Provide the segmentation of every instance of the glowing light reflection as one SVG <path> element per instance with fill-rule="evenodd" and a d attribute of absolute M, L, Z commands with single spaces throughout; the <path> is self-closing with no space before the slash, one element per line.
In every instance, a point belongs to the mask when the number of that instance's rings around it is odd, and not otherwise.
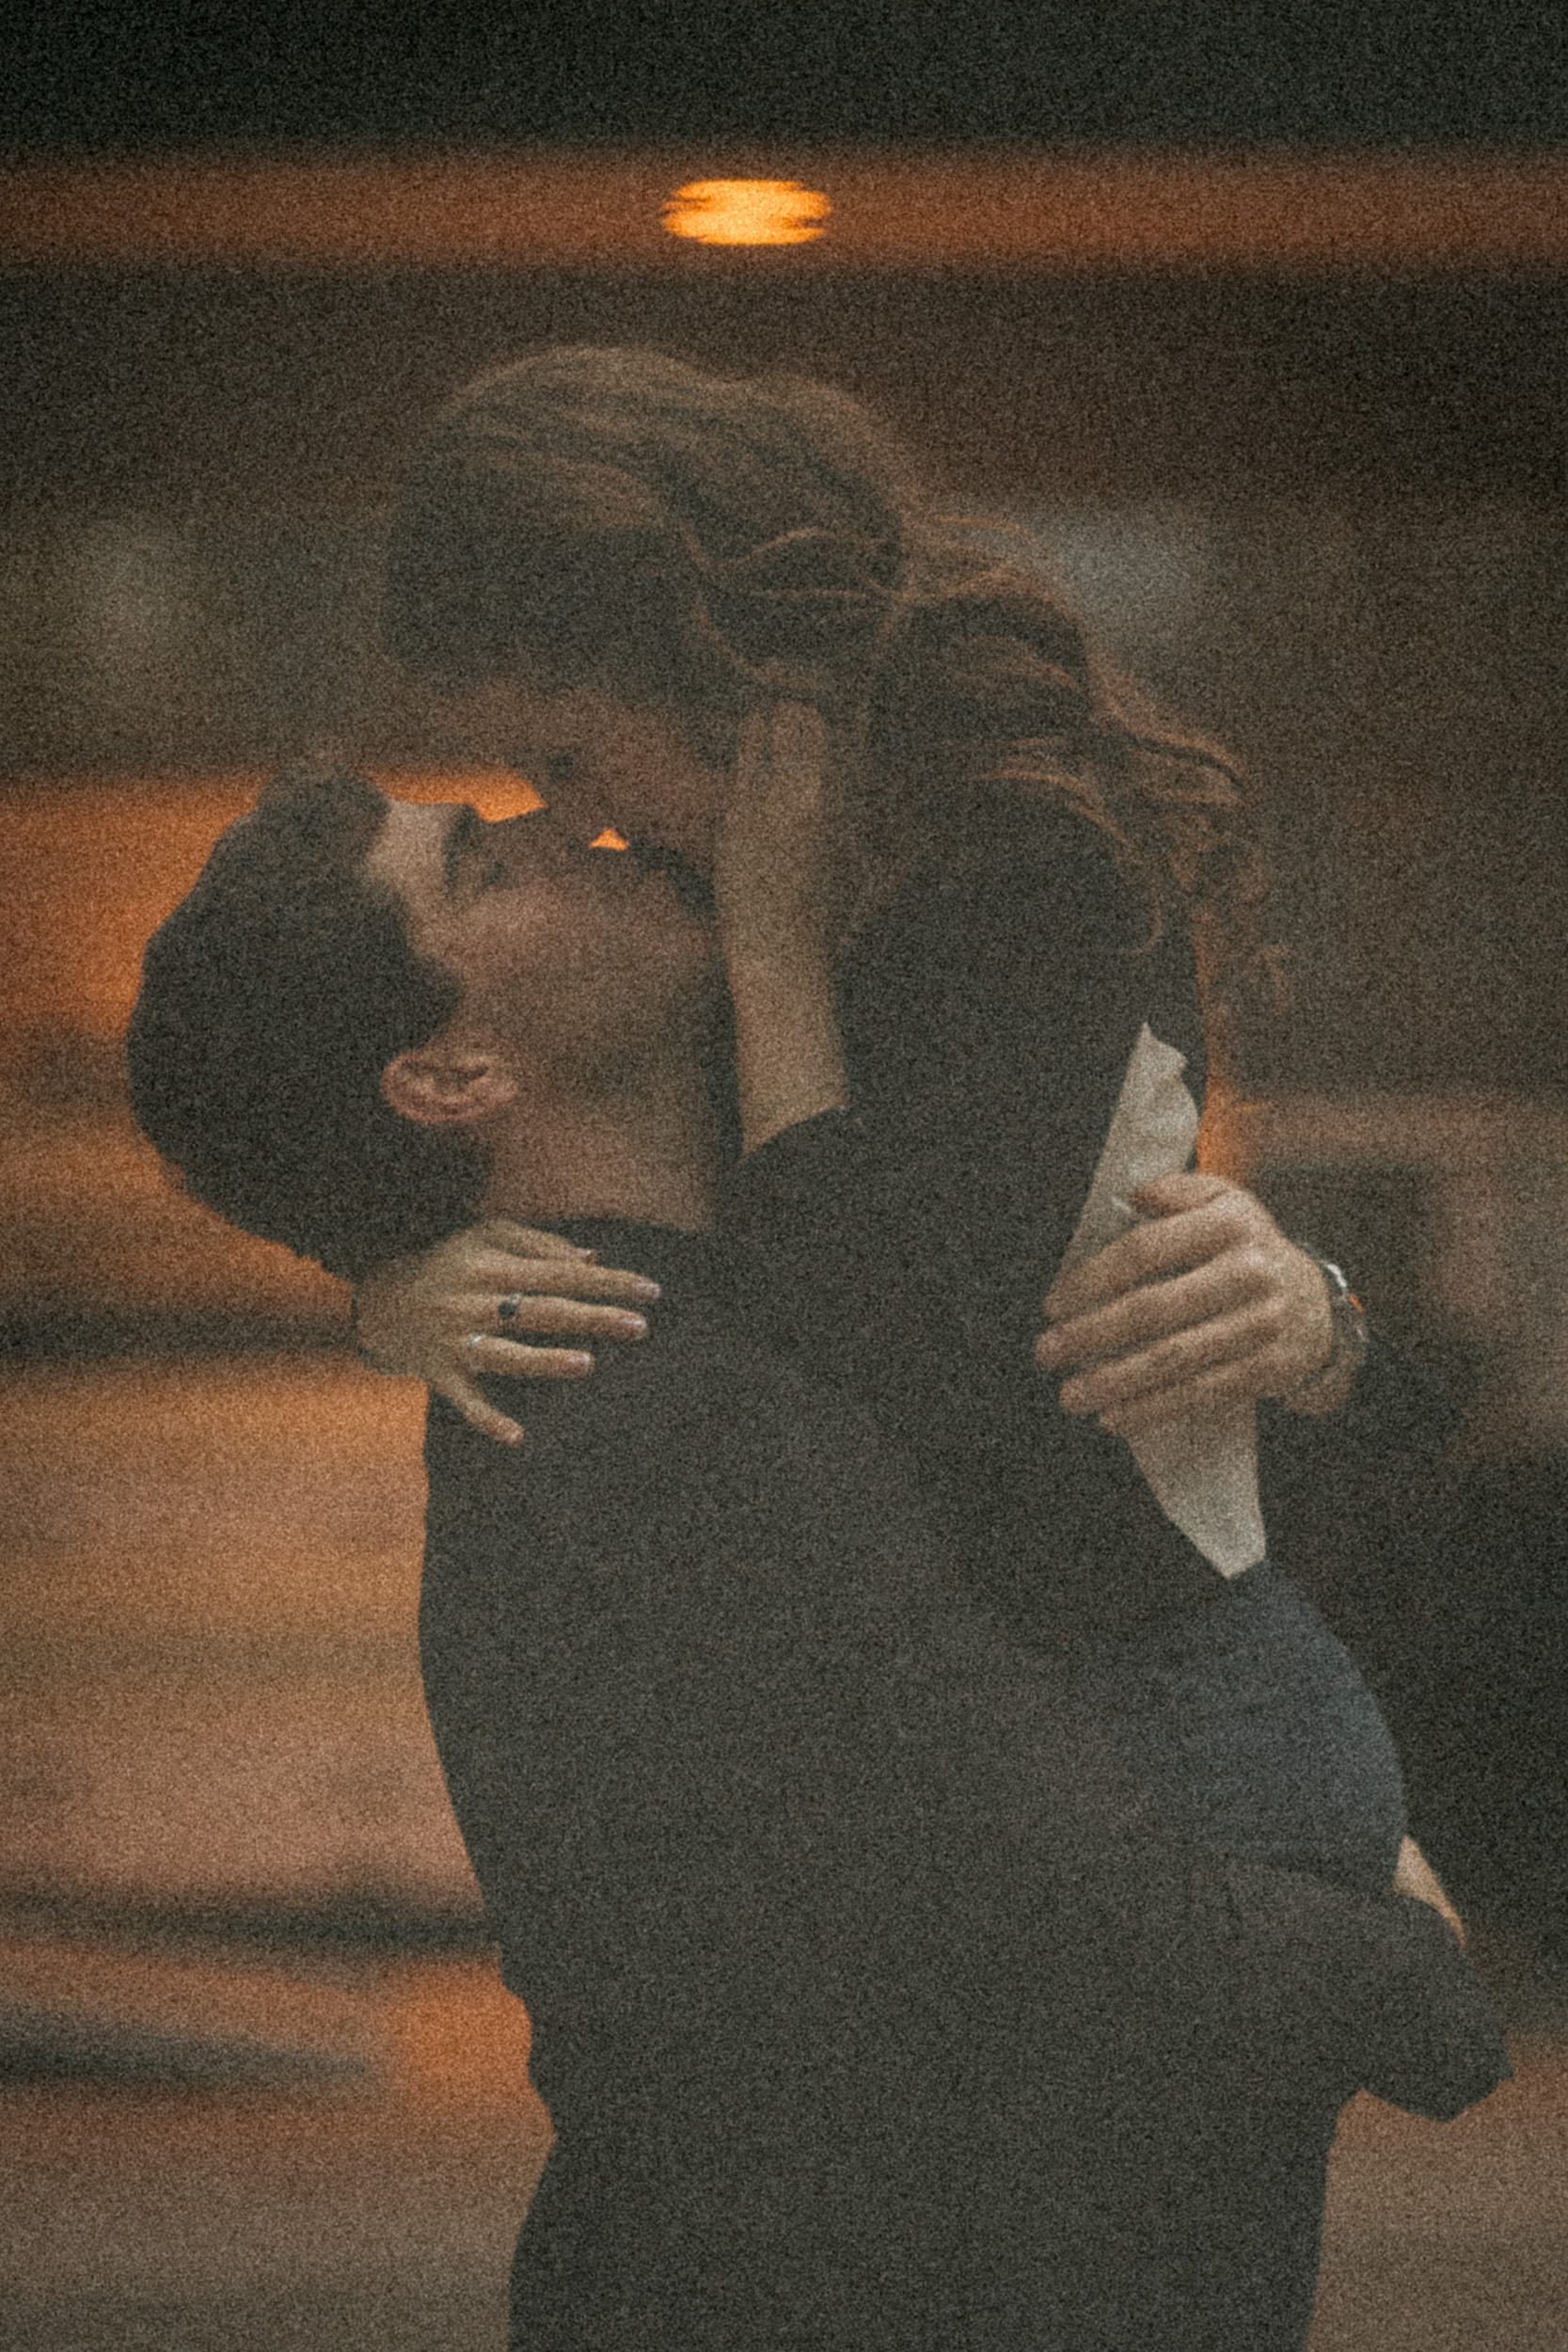
<path fill-rule="evenodd" d="M 832 209 L 829 197 L 793 181 L 715 180 L 690 183 L 676 190 L 661 213 L 664 225 L 673 235 L 717 245 L 792 245 L 818 239 Z"/>

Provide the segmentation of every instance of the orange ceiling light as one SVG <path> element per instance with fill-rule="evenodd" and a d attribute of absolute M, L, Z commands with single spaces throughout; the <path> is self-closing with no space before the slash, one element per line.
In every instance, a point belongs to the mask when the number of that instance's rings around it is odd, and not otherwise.
<path fill-rule="evenodd" d="M 662 221 L 672 234 L 709 245 L 770 246 L 806 244 L 821 236 L 832 208 L 828 197 L 795 181 L 753 180 L 693 181 L 677 189 L 662 210 Z"/>

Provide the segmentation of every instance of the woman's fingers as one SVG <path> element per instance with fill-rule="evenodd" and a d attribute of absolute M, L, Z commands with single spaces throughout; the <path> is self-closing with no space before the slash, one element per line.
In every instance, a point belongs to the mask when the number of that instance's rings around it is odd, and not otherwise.
<path fill-rule="evenodd" d="M 485 1295 L 453 1300 L 451 1311 L 453 1328 L 466 1342 L 469 1332 L 495 1337 L 497 1345 L 507 1346 L 519 1332 L 588 1340 L 592 1339 L 634 1342 L 646 1338 L 649 1326 L 644 1315 L 617 1305 L 597 1305 L 569 1296 L 513 1292 L 499 1298 Z M 503 1316 L 499 1310 L 503 1303 L 510 1307 L 515 1299 L 515 1311 Z M 521 1348 L 518 1353 L 538 1353 Z"/>
<path fill-rule="evenodd" d="M 635 1272 L 578 1260 L 535 1261 L 496 1251 L 479 1254 L 463 1267 L 464 1295 L 452 1303 L 467 1308 L 477 1295 L 493 1293 L 490 1303 L 502 1296 L 520 1295 L 526 1300 L 542 1295 L 644 1304 L 654 1303 L 660 1295 L 658 1284 Z"/>
<path fill-rule="evenodd" d="M 519 1308 L 540 1297 L 594 1301 L 628 1311 L 648 1306 L 659 1296 L 658 1285 L 631 1269 L 606 1266 L 562 1236 L 498 1218 L 452 1235 L 419 1256 L 395 1261 L 365 1278 L 356 1295 L 356 1321 L 362 1351 L 381 1371 L 415 1375 L 438 1388 L 454 1375 L 467 1381 L 458 1358 L 471 1331 L 497 1333 L 510 1318 L 498 1314 L 501 1301 L 515 1298 Z M 639 1337 L 626 1326 L 567 1326 L 573 1336 Z"/>
<path fill-rule="evenodd" d="M 460 1237 L 462 1276 L 472 1285 L 494 1281 L 499 1294 L 531 1291 L 592 1297 L 652 1301 L 659 1296 L 659 1286 L 633 1270 L 602 1265 L 595 1252 L 587 1251 L 559 1234 L 496 1217 L 470 1228 Z"/>
<path fill-rule="evenodd" d="M 503 1376 L 558 1380 L 582 1378 L 594 1373 L 594 1359 L 591 1355 L 576 1350 L 534 1348 L 480 1332 L 463 1346 L 462 1370 L 451 1369 L 429 1385 L 451 1403 L 479 1433 L 505 1445 L 517 1445 L 526 1436 L 522 1426 L 492 1403 L 476 1384 L 477 1377 Z"/>
<path fill-rule="evenodd" d="M 515 1257 L 531 1261 L 562 1258 L 592 1259 L 595 1253 L 582 1249 L 564 1236 L 544 1229 L 530 1228 L 506 1218 L 490 1218 L 468 1228 L 466 1238 L 476 1247 L 488 1247 Z"/>
<path fill-rule="evenodd" d="M 457 1383 L 471 1387 L 473 1377 L 524 1377 L 546 1380 L 577 1379 L 587 1376 L 594 1368 L 594 1358 L 583 1350 L 535 1347 L 480 1331 L 463 1347 L 464 1371 L 449 1375 Z"/>
<path fill-rule="evenodd" d="M 583 1347 L 538 1347 L 504 1334 L 518 1330 L 579 1340 L 635 1341 L 646 1337 L 648 1326 L 642 1315 L 560 1296 L 528 1295 L 518 1299 L 516 1311 L 500 1326 L 496 1297 L 453 1295 L 447 1302 L 451 1327 L 447 1338 L 424 1371 L 432 1389 L 451 1402 L 478 1432 L 503 1444 L 515 1445 L 524 1439 L 524 1428 L 491 1402 L 476 1384 L 481 1377 L 577 1380 L 593 1374 L 595 1359 Z"/>
<path fill-rule="evenodd" d="M 522 1442 L 525 1435 L 522 1426 L 496 1408 L 472 1383 L 454 1375 L 430 1384 L 433 1391 L 450 1402 L 478 1433 L 499 1443 L 515 1446 Z"/>

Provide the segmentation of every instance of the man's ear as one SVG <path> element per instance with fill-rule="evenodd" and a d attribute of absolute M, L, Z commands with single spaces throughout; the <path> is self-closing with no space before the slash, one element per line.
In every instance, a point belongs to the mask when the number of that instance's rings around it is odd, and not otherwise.
<path fill-rule="evenodd" d="M 497 1057 L 476 1048 L 437 1042 L 396 1056 L 383 1070 L 380 1088 L 385 1100 L 398 1115 L 420 1125 L 461 1126 L 480 1124 L 512 1104 L 518 1092 L 515 1080 Z"/>

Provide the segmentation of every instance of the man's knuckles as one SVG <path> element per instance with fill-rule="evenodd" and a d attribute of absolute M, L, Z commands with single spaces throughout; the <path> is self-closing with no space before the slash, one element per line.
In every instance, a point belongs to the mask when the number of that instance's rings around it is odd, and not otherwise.
<path fill-rule="evenodd" d="M 1289 1301 L 1273 1286 L 1263 1288 L 1254 1301 L 1249 1317 L 1249 1325 L 1258 1344 L 1266 1347 L 1276 1347 L 1287 1340 L 1293 1325 Z"/>

